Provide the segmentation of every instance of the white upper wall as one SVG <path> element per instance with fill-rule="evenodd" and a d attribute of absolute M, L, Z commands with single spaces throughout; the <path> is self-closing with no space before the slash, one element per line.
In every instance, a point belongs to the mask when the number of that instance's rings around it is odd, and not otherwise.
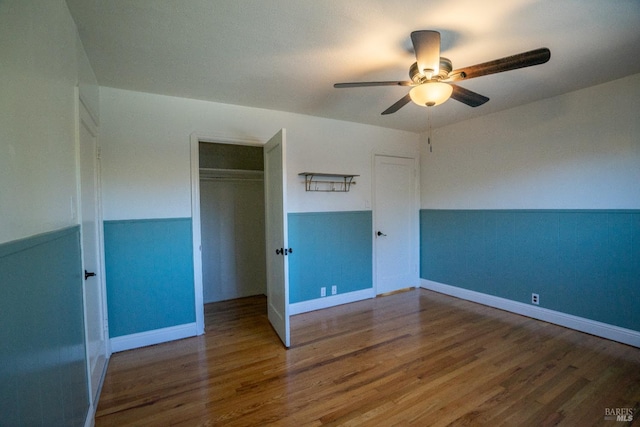
<path fill-rule="evenodd" d="M 422 142 L 421 171 L 421 199 L 423 209 L 640 209 L 640 74 L 625 78 L 442 128 L 432 132 L 433 153 L 426 149 L 426 143 Z"/>
<path fill-rule="evenodd" d="M 36 1 L 8 0 L 0 2 L 0 159 L 0 243 L 10 241 L 77 224 L 77 199 L 78 195 L 76 159 L 76 87 L 81 80 L 84 92 L 88 94 L 90 107 L 97 106 L 97 83 L 79 40 L 76 28 L 64 0 Z"/>
<path fill-rule="evenodd" d="M 208 140 L 245 140 L 263 144 L 281 128 L 287 128 L 288 212 L 363 210 L 370 209 L 372 161 L 373 152 L 419 156 L 419 134 L 289 113 L 101 87 L 100 96 L 103 196 L 104 220 L 180 217 L 191 217 L 190 146 L 190 135 L 195 134 Z M 304 171 L 358 174 L 357 182 L 348 193 L 332 193 L 304 192 L 304 180 L 297 174 Z"/>

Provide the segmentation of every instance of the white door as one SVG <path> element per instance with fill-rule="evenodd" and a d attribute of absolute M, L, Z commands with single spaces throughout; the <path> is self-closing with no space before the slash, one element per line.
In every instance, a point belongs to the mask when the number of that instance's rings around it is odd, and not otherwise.
<path fill-rule="evenodd" d="M 264 147 L 265 210 L 266 214 L 265 225 L 266 243 L 267 283 L 267 295 L 268 317 L 273 327 L 286 347 L 290 347 L 289 314 L 288 257 L 290 250 L 287 237 L 286 196 L 286 163 L 285 159 L 286 135 L 285 129 L 281 129 Z"/>
<path fill-rule="evenodd" d="M 376 282 L 376 294 L 383 294 L 405 288 L 417 286 L 419 278 L 418 267 L 418 208 L 416 200 L 416 172 L 415 159 L 411 158 L 376 155 L 374 163 L 374 223 Z"/>
<path fill-rule="evenodd" d="M 99 203 L 99 171 L 97 153 L 97 126 L 84 106 L 80 101 L 79 140 L 80 164 L 80 180 L 81 188 L 80 197 L 82 248 L 83 267 L 85 271 L 84 278 L 84 290 L 86 349 L 87 353 L 89 385 L 91 394 L 91 403 L 95 404 L 99 385 L 105 371 L 107 359 L 105 301 L 104 282 L 100 248 L 102 239 L 100 214 L 98 209 Z"/>

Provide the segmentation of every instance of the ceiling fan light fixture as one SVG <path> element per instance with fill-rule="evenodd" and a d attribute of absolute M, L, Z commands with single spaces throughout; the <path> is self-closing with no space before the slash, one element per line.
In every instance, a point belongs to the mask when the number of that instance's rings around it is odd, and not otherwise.
<path fill-rule="evenodd" d="M 409 93 L 412 101 L 418 105 L 423 106 L 435 106 L 441 104 L 447 100 L 448 100 L 452 93 L 453 87 L 447 83 L 435 82 L 427 82 L 412 88 Z"/>

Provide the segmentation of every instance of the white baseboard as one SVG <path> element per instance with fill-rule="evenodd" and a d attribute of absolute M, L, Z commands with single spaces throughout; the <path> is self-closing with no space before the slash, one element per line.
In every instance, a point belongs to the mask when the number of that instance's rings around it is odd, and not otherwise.
<path fill-rule="evenodd" d="M 192 323 L 143 332 L 119 337 L 111 338 L 110 343 L 112 352 L 118 352 L 166 342 L 194 336 L 197 336 L 197 327 L 195 322 Z"/>
<path fill-rule="evenodd" d="M 496 308 L 544 321 L 626 344 L 636 347 L 640 347 L 640 332 L 588 319 L 511 300 L 436 282 L 428 280 L 421 279 L 421 287 L 426 289 Z"/>
<path fill-rule="evenodd" d="M 361 290 L 347 293 L 324 297 L 317 299 L 291 304 L 289 306 L 289 315 L 294 315 L 326 308 L 367 299 L 373 298 L 376 296 L 373 288 Z"/>

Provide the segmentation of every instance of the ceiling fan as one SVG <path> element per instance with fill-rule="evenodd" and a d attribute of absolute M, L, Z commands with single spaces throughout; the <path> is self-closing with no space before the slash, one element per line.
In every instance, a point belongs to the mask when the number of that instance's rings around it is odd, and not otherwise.
<path fill-rule="evenodd" d="M 410 81 L 387 81 L 338 83 L 334 84 L 334 88 L 343 88 L 377 86 L 407 86 L 412 87 L 411 91 L 381 114 L 385 115 L 394 113 L 411 101 L 419 105 L 428 107 L 438 105 L 451 98 L 475 108 L 487 102 L 489 98 L 452 83 L 473 78 L 546 63 L 550 58 L 550 50 L 546 48 L 540 48 L 491 61 L 467 67 L 453 70 L 452 63 L 448 58 L 440 57 L 440 33 L 432 30 L 421 30 L 410 33 L 417 61 L 411 65 L 409 71 Z"/>

